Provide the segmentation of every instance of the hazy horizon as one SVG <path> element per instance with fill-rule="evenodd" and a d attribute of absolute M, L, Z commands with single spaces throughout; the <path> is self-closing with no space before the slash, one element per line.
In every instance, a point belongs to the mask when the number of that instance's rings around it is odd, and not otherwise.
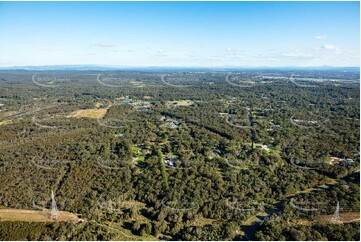
<path fill-rule="evenodd" d="M 115 68 L 207 68 L 211 69 L 226 68 L 241 68 L 239 69 L 246 68 L 258 69 L 261 68 L 276 68 L 274 69 L 283 68 L 338 68 L 360 68 L 360 66 L 334 66 L 330 65 L 310 66 L 265 66 L 267 65 L 261 66 L 246 66 L 248 65 L 240 66 L 233 65 L 215 66 L 179 66 L 173 65 L 175 66 L 149 65 L 113 65 L 93 64 L 58 64 L 54 65 L 24 65 L 4 66 L 0 66 L 0 68 L 4 69 L 9 68 L 16 68 L 29 67 L 33 68 L 50 67 L 92 67 Z"/>

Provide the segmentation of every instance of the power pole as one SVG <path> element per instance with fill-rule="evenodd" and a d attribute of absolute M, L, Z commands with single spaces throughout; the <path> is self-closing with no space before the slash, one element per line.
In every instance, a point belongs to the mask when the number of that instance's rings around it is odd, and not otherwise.
<path fill-rule="evenodd" d="M 57 205 L 55 199 L 54 193 L 52 190 L 51 197 L 52 202 L 51 215 L 51 219 L 57 220 L 59 216 Z"/>
<path fill-rule="evenodd" d="M 338 223 L 340 222 L 339 211 L 339 202 L 337 202 L 337 204 L 335 212 L 331 220 L 332 223 Z"/>

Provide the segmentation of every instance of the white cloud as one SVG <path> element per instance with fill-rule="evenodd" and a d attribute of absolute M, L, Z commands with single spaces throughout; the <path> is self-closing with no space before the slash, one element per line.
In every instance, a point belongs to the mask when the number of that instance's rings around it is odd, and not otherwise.
<path fill-rule="evenodd" d="M 157 57 L 166 57 L 170 56 L 169 52 L 167 50 L 163 49 L 156 49 L 158 50 L 153 50 L 150 54 L 150 56 Z"/>
<path fill-rule="evenodd" d="M 309 53 L 302 52 L 299 50 L 294 50 L 296 51 L 292 51 L 284 53 L 281 54 L 282 57 L 298 59 L 309 59 L 314 57 L 314 55 Z"/>
<path fill-rule="evenodd" d="M 112 44 L 101 42 L 96 42 L 89 47 L 91 48 L 92 50 L 94 46 L 96 48 L 100 51 L 104 53 L 122 52 L 126 51 L 128 50 L 123 49 L 119 46 L 114 44 Z"/>
<path fill-rule="evenodd" d="M 133 52 L 134 50 L 135 49 L 125 47 L 125 46 L 122 47 L 118 45 L 101 42 L 97 42 L 90 45 L 90 49 L 94 50 L 94 47 L 104 53 L 122 52 Z"/>
<path fill-rule="evenodd" d="M 100 42 L 96 43 L 93 45 L 102 49 L 108 48 L 112 48 L 115 46 L 113 45 Z"/>
<path fill-rule="evenodd" d="M 243 60 L 247 60 L 247 56 L 246 56 L 244 51 L 240 49 L 232 48 L 226 48 L 222 54 L 221 55 L 225 60 L 236 61 Z M 213 57 L 214 59 L 214 56 Z"/>
<path fill-rule="evenodd" d="M 323 36 L 319 35 L 314 37 L 316 38 L 314 39 L 323 40 L 321 39 L 326 39 L 327 37 L 328 36 Z"/>
<path fill-rule="evenodd" d="M 334 51 L 339 49 L 335 46 L 331 44 L 326 44 L 322 46 L 321 47 L 321 48 L 329 51 Z"/>
<path fill-rule="evenodd" d="M 243 52 L 243 50 L 234 48 L 227 48 L 225 49 L 227 52 L 238 53 Z"/>
<path fill-rule="evenodd" d="M 167 52 L 167 51 L 163 49 L 159 49 L 155 51 L 158 53 L 163 53 Z"/>

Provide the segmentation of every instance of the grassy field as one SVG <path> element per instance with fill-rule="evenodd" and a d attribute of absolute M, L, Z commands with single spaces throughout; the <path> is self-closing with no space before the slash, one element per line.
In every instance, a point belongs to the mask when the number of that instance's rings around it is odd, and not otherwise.
<path fill-rule="evenodd" d="M 341 213 L 339 214 L 340 218 L 340 223 L 361 222 L 360 221 L 360 212 L 351 212 L 347 213 Z M 316 220 L 319 223 L 330 223 L 333 215 L 322 215 L 324 216 L 317 217 Z"/>
<path fill-rule="evenodd" d="M 143 82 L 137 81 L 131 81 L 130 84 L 136 87 L 144 87 L 145 86 Z"/>
<path fill-rule="evenodd" d="M 0 221 L 18 221 L 39 222 L 66 222 L 64 221 L 71 222 L 76 222 L 80 221 L 77 215 L 75 214 L 63 211 L 59 211 L 59 218 L 56 220 L 52 220 L 50 216 L 50 211 L 31 210 L 15 209 L 0 209 Z"/>
<path fill-rule="evenodd" d="M 159 240 L 155 237 L 150 235 L 138 236 L 140 235 L 133 235 L 131 231 L 122 227 L 122 223 L 118 224 L 114 223 L 109 223 L 101 224 L 94 221 L 90 221 L 84 220 L 79 219 L 76 214 L 71 213 L 63 211 L 59 211 L 59 217 L 56 221 L 51 219 L 49 211 L 32 210 L 12 209 L 0 209 L 0 222 L 8 221 L 13 222 L 17 221 L 22 222 L 30 222 L 39 223 L 46 222 L 50 223 L 65 222 L 84 222 L 95 223 L 111 231 L 119 233 L 115 239 L 124 241 L 133 240 L 139 241 L 148 240 Z M 136 219 L 143 222 L 147 219 L 139 214 Z"/>
<path fill-rule="evenodd" d="M 181 100 L 177 101 L 167 101 L 166 104 L 167 107 L 175 106 L 178 107 L 186 107 L 191 105 L 194 103 L 190 100 Z"/>
<path fill-rule="evenodd" d="M 196 226 L 201 227 L 206 225 L 210 225 L 216 222 L 216 220 L 215 219 L 211 219 L 202 217 L 198 216 L 200 217 L 197 217 L 193 220 L 190 221 L 190 225 L 192 226 Z"/>
<path fill-rule="evenodd" d="M 92 119 L 100 118 L 104 117 L 107 112 L 108 109 L 104 108 L 101 108 L 97 109 L 83 109 L 72 112 L 68 117 L 83 118 L 81 117 L 90 118 L 94 118 Z"/>
<path fill-rule="evenodd" d="M 118 232 L 118 236 L 113 240 L 122 241 L 130 241 L 128 240 L 135 241 L 150 241 L 148 240 L 154 241 L 159 240 L 155 237 L 150 235 L 138 236 L 140 235 L 133 235 L 130 230 L 124 229 L 120 224 L 114 223 L 101 224 L 97 223 L 99 225 L 109 230 L 113 231 Z"/>
<path fill-rule="evenodd" d="M 332 220 L 333 215 L 323 215 L 316 217 L 312 220 L 308 219 L 297 219 L 291 222 L 290 221 L 290 225 L 298 225 L 311 226 L 317 224 L 329 224 L 333 223 Z M 355 222 L 360 222 L 360 213 L 358 212 L 352 212 L 348 213 L 341 213 L 339 214 L 340 218 L 340 221 L 337 223 L 340 224 Z"/>
<path fill-rule="evenodd" d="M 254 216 L 253 216 L 246 220 L 241 223 L 241 225 L 245 226 L 249 226 L 253 224 L 254 223 L 259 220 L 258 216 L 264 216 L 268 215 L 264 212 L 260 212 L 258 213 Z"/>

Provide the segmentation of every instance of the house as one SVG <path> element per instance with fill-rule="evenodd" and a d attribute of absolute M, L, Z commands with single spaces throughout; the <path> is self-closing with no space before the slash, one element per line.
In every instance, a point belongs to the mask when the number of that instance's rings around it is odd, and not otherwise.
<path fill-rule="evenodd" d="M 354 164 L 354 163 L 353 159 L 348 158 L 346 159 L 335 157 L 330 157 L 331 161 L 328 163 L 331 165 L 338 164 L 336 165 L 346 166 L 350 166 Z"/>
<path fill-rule="evenodd" d="M 221 151 L 219 149 L 215 148 L 213 148 L 210 152 L 210 158 L 219 157 L 221 153 Z"/>
<path fill-rule="evenodd" d="M 174 161 L 170 160 L 164 160 L 165 165 L 169 167 L 175 167 L 175 165 Z"/>
<path fill-rule="evenodd" d="M 145 107 L 150 105 L 150 102 L 146 101 L 136 101 L 128 103 L 133 106 L 140 107 Z"/>
<path fill-rule="evenodd" d="M 270 123 L 273 129 L 274 128 L 280 128 L 281 126 L 280 125 L 276 125 L 272 122 L 270 122 Z"/>
<path fill-rule="evenodd" d="M 217 148 L 213 148 L 212 151 L 214 153 L 220 154 L 222 152 Z"/>
<path fill-rule="evenodd" d="M 168 127 L 173 129 L 178 127 L 174 122 L 170 122 L 169 124 L 168 122 Z"/>
<path fill-rule="evenodd" d="M 175 162 L 178 158 L 180 156 L 174 155 L 167 155 L 169 156 L 165 156 L 164 162 L 167 167 L 174 167 L 176 166 Z"/>
<path fill-rule="evenodd" d="M 128 99 L 124 99 L 120 102 L 125 103 L 129 103 L 131 101 Z"/>
<path fill-rule="evenodd" d="M 124 135 L 124 133 L 118 133 L 120 134 L 116 134 L 115 137 L 123 137 Z"/>
<path fill-rule="evenodd" d="M 15 117 L 21 117 L 25 115 L 27 113 L 21 112 L 23 113 L 16 114 Z"/>
<path fill-rule="evenodd" d="M 346 166 L 350 166 L 354 163 L 353 159 L 344 159 L 342 163 L 341 164 L 341 165 Z"/>
<path fill-rule="evenodd" d="M 268 149 L 267 145 L 256 145 L 256 147 L 257 149 L 268 150 Z"/>

